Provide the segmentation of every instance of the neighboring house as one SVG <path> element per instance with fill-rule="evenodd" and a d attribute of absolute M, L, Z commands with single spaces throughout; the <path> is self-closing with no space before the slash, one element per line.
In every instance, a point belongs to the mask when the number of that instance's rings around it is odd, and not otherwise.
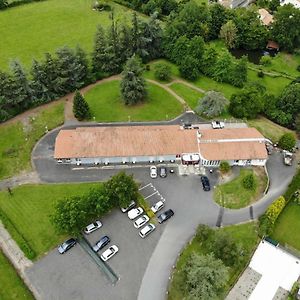
<path fill-rule="evenodd" d="M 261 7 L 258 11 L 258 13 L 260 17 L 261 21 L 264 24 L 262 25 L 269 26 L 273 21 L 273 17 L 266 9 L 262 8 Z"/>
<path fill-rule="evenodd" d="M 61 130 L 56 139 L 54 157 L 59 163 L 79 164 L 129 164 L 152 163 L 173 163 L 189 165 L 194 164 L 206 166 L 218 166 L 222 160 L 226 160 L 232 165 L 265 165 L 267 158 L 267 153 L 265 145 L 265 138 L 254 128 L 210 129 L 198 129 L 194 128 L 186 129 L 177 125 L 168 125 L 166 126 L 138 126 L 106 127 L 81 127 L 70 130 Z"/>
<path fill-rule="evenodd" d="M 281 6 L 289 4 L 291 4 L 295 7 L 299 9 L 300 9 L 300 0 L 280 0 L 280 4 Z"/>

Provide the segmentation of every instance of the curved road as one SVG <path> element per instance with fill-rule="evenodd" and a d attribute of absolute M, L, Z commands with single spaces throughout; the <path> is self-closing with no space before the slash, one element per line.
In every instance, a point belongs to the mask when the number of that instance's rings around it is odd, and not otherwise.
<path fill-rule="evenodd" d="M 167 180 L 157 180 L 154 184 L 160 190 L 167 200 L 167 206 L 171 205 L 170 209 L 175 207 L 176 217 L 165 223 L 163 232 L 149 261 L 140 286 L 137 300 L 163 300 L 166 296 L 170 273 L 181 250 L 192 237 L 199 223 L 203 223 L 211 226 L 235 224 L 248 221 L 261 215 L 272 201 L 282 194 L 291 180 L 296 170 L 296 166 L 289 167 L 283 166 L 281 153 L 275 152 L 270 157 L 267 163 L 267 167 L 270 178 L 270 188 L 267 194 L 258 202 L 254 204 L 252 208 L 248 207 L 236 210 L 225 209 L 221 208 L 213 201 L 212 192 L 205 193 L 201 190 L 198 176 L 168 176 Z M 85 168 L 72 168 L 71 166 L 57 165 L 53 159 L 54 141 L 60 129 L 56 129 L 48 134 L 39 141 L 32 153 L 32 162 L 42 181 L 47 182 L 75 182 L 104 180 L 119 170 L 113 169 L 105 169 L 97 167 Z M 142 168 L 128 168 L 129 172 L 134 174 L 135 178 L 145 183 L 149 182 L 148 169 Z M 179 123 L 194 116 L 186 114 L 169 123 Z M 208 174 L 212 185 L 216 184 L 217 179 L 215 174 Z M 117 125 L 128 125 L 128 123 L 123 123 Z"/>

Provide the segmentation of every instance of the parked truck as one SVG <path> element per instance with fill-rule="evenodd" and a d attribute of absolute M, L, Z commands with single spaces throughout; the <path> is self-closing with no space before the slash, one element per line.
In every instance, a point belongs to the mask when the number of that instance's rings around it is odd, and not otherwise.
<path fill-rule="evenodd" d="M 283 156 L 284 164 L 288 166 L 291 166 L 292 165 L 293 155 L 291 152 L 287 151 L 284 150 L 283 152 Z"/>

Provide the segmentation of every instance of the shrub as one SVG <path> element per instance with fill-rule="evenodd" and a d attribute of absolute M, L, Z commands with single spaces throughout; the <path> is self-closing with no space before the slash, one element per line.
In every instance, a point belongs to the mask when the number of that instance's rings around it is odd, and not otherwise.
<path fill-rule="evenodd" d="M 256 183 L 254 175 L 252 173 L 247 175 L 244 178 L 242 184 L 243 182 L 243 187 L 246 189 L 250 190 L 254 190 L 256 187 Z"/>
<path fill-rule="evenodd" d="M 229 172 L 231 168 L 228 162 L 226 161 L 221 161 L 220 165 L 220 169 L 221 173 L 222 173 L 224 174 Z"/>
<path fill-rule="evenodd" d="M 210 228 L 210 227 L 206 225 L 200 224 L 197 229 L 196 234 L 196 238 L 199 243 L 203 242 L 210 238 L 210 237 L 214 235 L 214 230 Z"/>
<path fill-rule="evenodd" d="M 265 214 L 266 214 L 266 216 L 269 220 L 272 225 L 274 225 L 279 215 L 285 206 L 286 202 L 284 197 L 282 196 L 281 196 L 271 204 L 268 208 Z"/>
<path fill-rule="evenodd" d="M 300 65 L 297 66 L 297 71 L 299 71 L 300 73 Z"/>
<path fill-rule="evenodd" d="M 169 65 L 160 63 L 161 64 L 156 64 L 154 67 L 154 74 L 155 78 L 159 80 L 166 81 L 170 80 L 171 74 L 171 69 Z"/>
<path fill-rule="evenodd" d="M 271 57 L 269 56 L 263 56 L 260 60 L 260 64 L 266 66 L 270 66 L 271 64 Z"/>
<path fill-rule="evenodd" d="M 296 139 L 293 133 L 286 133 L 282 135 L 278 143 L 278 144 L 280 148 L 285 150 L 292 151 L 296 144 Z"/>
<path fill-rule="evenodd" d="M 265 74 L 264 73 L 261 69 L 257 74 L 257 75 L 259 78 L 263 78 Z"/>

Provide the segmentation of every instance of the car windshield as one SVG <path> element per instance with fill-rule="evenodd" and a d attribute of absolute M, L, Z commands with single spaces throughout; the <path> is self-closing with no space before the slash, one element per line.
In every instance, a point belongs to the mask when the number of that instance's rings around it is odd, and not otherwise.
<path fill-rule="evenodd" d="M 96 223 L 91 224 L 94 225 L 90 227 L 97 227 L 99 225 Z"/>

